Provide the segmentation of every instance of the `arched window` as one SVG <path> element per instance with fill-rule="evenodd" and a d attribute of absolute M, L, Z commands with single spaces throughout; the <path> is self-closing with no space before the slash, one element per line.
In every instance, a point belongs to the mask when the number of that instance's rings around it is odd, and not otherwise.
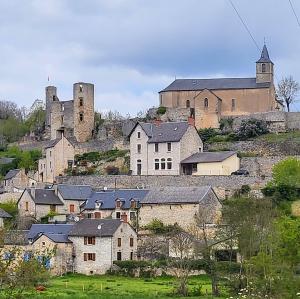
<path fill-rule="evenodd" d="M 168 170 L 172 169 L 172 158 L 168 158 L 167 161 L 167 169 L 170 169 Z"/>
<path fill-rule="evenodd" d="M 155 166 L 154 164 L 155 168 L 154 166 L 155 170 L 159 170 L 159 159 L 155 159 L 155 164 L 154 162 Z"/>
<path fill-rule="evenodd" d="M 166 165 L 165 158 L 162 158 L 161 161 L 161 169 L 164 170 L 166 169 Z"/>
<path fill-rule="evenodd" d="M 83 86 L 81 85 L 79 85 L 79 91 L 82 92 L 83 92 Z"/>
<path fill-rule="evenodd" d="M 84 117 L 83 113 L 80 113 L 79 116 L 80 121 L 83 121 Z"/>
<path fill-rule="evenodd" d="M 262 73 L 265 73 L 266 71 L 266 66 L 263 62 L 262 67 Z"/>
<path fill-rule="evenodd" d="M 79 98 L 79 106 L 83 106 L 83 98 Z"/>
<path fill-rule="evenodd" d="M 190 108 L 190 100 L 187 100 L 186 103 L 186 108 Z"/>
<path fill-rule="evenodd" d="M 209 105 L 208 98 L 205 98 L 204 101 L 204 108 L 207 109 Z"/>

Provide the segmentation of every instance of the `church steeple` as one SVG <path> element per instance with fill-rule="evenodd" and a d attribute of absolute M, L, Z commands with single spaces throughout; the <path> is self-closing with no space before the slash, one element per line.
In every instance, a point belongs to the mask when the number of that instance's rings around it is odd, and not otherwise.
<path fill-rule="evenodd" d="M 264 45 L 261 54 L 261 55 L 260 59 L 256 62 L 256 82 L 259 83 L 265 83 L 270 82 L 268 83 L 273 83 L 273 67 L 274 65 L 269 56 L 268 50 L 265 44 Z"/>

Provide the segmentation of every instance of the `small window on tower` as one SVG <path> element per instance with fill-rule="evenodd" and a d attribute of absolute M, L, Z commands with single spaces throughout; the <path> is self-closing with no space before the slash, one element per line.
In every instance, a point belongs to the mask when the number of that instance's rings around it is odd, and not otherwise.
<path fill-rule="evenodd" d="M 84 118 L 83 113 L 80 113 L 79 115 L 80 121 L 83 121 Z"/>
<path fill-rule="evenodd" d="M 236 101 L 237 100 L 233 99 L 232 100 L 231 110 L 234 111 L 236 107 Z"/>
<path fill-rule="evenodd" d="M 83 98 L 79 98 L 79 106 L 83 106 Z"/>
<path fill-rule="evenodd" d="M 79 85 L 79 91 L 82 92 L 83 92 L 83 86 L 81 85 Z"/>
<path fill-rule="evenodd" d="M 55 101 L 56 100 L 56 96 L 54 94 L 53 96 L 53 101 Z"/>
<path fill-rule="evenodd" d="M 266 71 L 266 66 L 263 62 L 262 67 L 262 73 L 265 73 Z"/>
<path fill-rule="evenodd" d="M 206 108 L 207 109 L 209 105 L 208 99 L 206 97 L 204 100 L 204 108 Z"/>

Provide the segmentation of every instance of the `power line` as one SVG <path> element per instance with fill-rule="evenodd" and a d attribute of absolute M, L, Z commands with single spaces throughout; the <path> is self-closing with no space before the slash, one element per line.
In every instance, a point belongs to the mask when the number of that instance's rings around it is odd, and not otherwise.
<path fill-rule="evenodd" d="M 233 3 L 232 0 L 229 0 L 229 1 L 231 5 L 235 11 L 238 17 L 242 23 L 244 27 L 248 33 L 254 43 L 256 47 L 259 51 L 261 50 L 252 34 L 251 33 L 251 32 L 246 23 L 243 19 L 239 13 L 237 9 Z"/>
<path fill-rule="evenodd" d="M 292 0 L 288 0 L 292 10 L 297 22 L 299 27 L 300 27 L 300 21 L 297 14 L 291 1 Z"/>

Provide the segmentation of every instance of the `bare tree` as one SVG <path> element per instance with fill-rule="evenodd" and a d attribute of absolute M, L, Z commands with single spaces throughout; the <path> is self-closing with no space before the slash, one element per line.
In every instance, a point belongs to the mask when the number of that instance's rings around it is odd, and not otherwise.
<path fill-rule="evenodd" d="M 298 82 L 294 80 L 292 76 L 288 76 L 290 77 L 283 78 L 278 84 L 278 86 L 276 92 L 279 100 L 283 102 L 287 108 L 288 112 L 290 111 L 290 105 L 295 102 L 296 102 L 296 98 L 300 89 L 300 86 Z"/>

